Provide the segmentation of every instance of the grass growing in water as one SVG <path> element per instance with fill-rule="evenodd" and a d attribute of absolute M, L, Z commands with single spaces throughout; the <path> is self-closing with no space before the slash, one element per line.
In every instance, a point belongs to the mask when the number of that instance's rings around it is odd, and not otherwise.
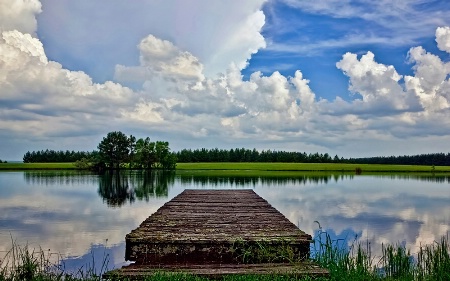
<path fill-rule="evenodd" d="M 372 256 L 369 243 L 363 244 L 359 243 L 353 245 L 349 248 L 344 241 L 332 241 L 330 236 L 320 229 L 312 250 L 313 260 L 330 270 L 330 276 L 328 280 L 365 280 L 369 281 L 376 280 L 393 280 L 446 281 L 450 280 L 450 245 L 448 237 L 442 237 L 440 241 L 420 247 L 418 254 L 414 258 L 403 246 L 393 245 L 383 245 L 382 257 L 376 257 Z M 23 247 L 13 244 L 12 248 L 0 261 L 0 281 L 32 280 L 45 281 L 57 281 L 61 280 L 74 281 L 87 281 L 102 280 L 101 275 L 106 269 L 108 261 L 108 256 L 104 256 L 100 273 L 93 270 L 95 261 L 85 268 L 80 269 L 73 273 L 66 272 L 63 263 L 51 263 L 50 258 L 51 253 L 41 250 L 31 250 L 27 246 Z M 256 281 L 283 280 L 312 280 L 307 277 L 302 279 L 284 276 L 258 275 L 253 276 L 244 275 L 240 276 L 228 276 L 221 279 L 227 281 L 251 280 Z M 209 279 L 183 274 L 170 274 L 161 272 L 147 278 L 148 281 L 171 280 L 202 281 Z"/>
<path fill-rule="evenodd" d="M 441 241 L 428 245 L 421 246 L 416 256 L 412 255 L 404 246 L 398 245 L 382 245 L 382 256 L 378 257 L 372 256 L 370 243 L 354 243 L 349 247 L 347 247 L 346 241 L 339 240 L 333 241 L 327 233 L 319 229 L 317 237 L 313 247 L 313 260 L 330 271 L 330 280 L 352 280 L 356 281 L 361 280 L 369 281 L 374 280 L 402 280 L 439 281 L 450 280 L 450 245 L 448 237 L 442 237 Z"/>
<path fill-rule="evenodd" d="M 0 258 L 0 281 L 63 281 L 88 281 L 101 280 L 101 276 L 106 270 L 109 259 L 108 255 L 104 255 L 101 267 L 100 272 L 96 272 L 94 259 L 92 260 L 92 264 L 88 264 L 85 268 L 80 268 L 74 272 L 65 271 L 64 262 L 60 262 L 60 256 L 58 256 L 55 263 L 52 258 L 56 254 L 44 251 L 41 248 L 37 249 L 31 249 L 27 246 L 19 246 L 13 241 L 11 250 L 6 253 L 4 257 Z"/>

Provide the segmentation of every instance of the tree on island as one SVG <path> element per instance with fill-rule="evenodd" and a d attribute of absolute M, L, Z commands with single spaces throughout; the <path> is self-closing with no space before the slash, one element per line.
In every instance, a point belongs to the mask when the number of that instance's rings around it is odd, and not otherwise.
<path fill-rule="evenodd" d="M 158 168 L 167 169 L 175 169 L 177 160 L 176 156 L 172 153 L 170 153 L 169 142 L 157 141 L 155 144 L 156 163 L 156 167 Z"/>
<path fill-rule="evenodd" d="M 123 133 L 119 131 L 115 131 L 107 134 L 99 144 L 98 146 L 99 152 L 99 157 L 98 162 L 105 163 L 109 169 L 120 169 L 124 163 L 128 163 L 130 168 L 147 169 L 151 169 L 155 168 L 162 169 L 175 169 L 177 160 L 176 156 L 170 152 L 169 143 L 162 141 L 151 142 L 149 137 L 143 139 L 141 138 L 136 141 L 135 137 L 131 135 L 128 137 Z"/>
<path fill-rule="evenodd" d="M 136 143 L 136 147 L 135 158 L 134 157 L 136 167 L 144 169 L 149 169 L 153 166 L 156 161 L 155 148 L 155 143 L 150 141 L 150 137 L 148 137 L 144 139 L 140 138 Z"/>
<path fill-rule="evenodd" d="M 176 156 L 170 152 L 169 143 L 162 141 L 151 142 L 149 137 L 144 139 L 140 138 L 136 143 L 135 150 L 134 165 L 139 168 L 144 169 L 158 168 L 163 169 L 175 169 L 177 160 Z"/>
<path fill-rule="evenodd" d="M 100 160 L 107 164 L 109 169 L 119 169 L 121 164 L 129 159 L 130 145 L 130 139 L 123 133 L 119 131 L 115 131 L 107 134 L 99 144 L 98 146 L 99 152 Z"/>

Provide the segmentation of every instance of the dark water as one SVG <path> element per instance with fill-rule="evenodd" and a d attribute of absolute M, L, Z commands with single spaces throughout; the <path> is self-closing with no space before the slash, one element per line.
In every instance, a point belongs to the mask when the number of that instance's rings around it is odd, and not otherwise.
<path fill-rule="evenodd" d="M 91 266 L 94 259 L 97 268 L 107 256 L 109 269 L 123 265 L 125 249 L 124 238 L 134 228 L 166 202 L 187 188 L 222 189 L 252 189 L 308 234 L 316 235 L 319 225 L 335 239 L 347 239 L 347 244 L 356 241 L 370 242 L 374 253 L 380 252 L 382 243 L 401 243 L 414 252 L 418 246 L 435 241 L 450 233 L 450 177 L 368 176 L 323 175 L 290 177 L 221 177 L 183 176 L 175 174 L 127 172 L 119 175 L 98 175 L 69 171 L 35 171 L 31 172 L 0 172 L 0 260 L 14 243 L 32 248 L 40 248 L 54 259 L 62 262 L 67 270 Z"/>

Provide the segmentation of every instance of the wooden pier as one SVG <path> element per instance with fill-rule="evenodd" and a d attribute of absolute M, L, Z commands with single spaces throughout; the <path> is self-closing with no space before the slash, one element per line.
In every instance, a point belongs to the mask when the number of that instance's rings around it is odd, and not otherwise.
<path fill-rule="evenodd" d="M 252 190 L 186 190 L 165 204 L 139 226 L 126 236 L 126 260 L 135 261 L 132 265 L 108 272 L 103 276 L 107 278 L 122 277 L 135 279 L 161 271 L 172 272 L 180 272 L 211 277 L 219 277 L 229 274 L 269 274 L 325 276 L 329 273 L 308 261 L 311 236 L 299 229 L 271 205 Z"/>

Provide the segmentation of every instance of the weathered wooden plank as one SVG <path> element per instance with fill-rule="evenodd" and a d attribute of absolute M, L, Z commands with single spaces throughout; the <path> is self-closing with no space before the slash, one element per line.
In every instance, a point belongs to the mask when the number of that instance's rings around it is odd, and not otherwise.
<path fill-rule="evenodd" d="M 225 275 L 269 274 L 301 277 L 306 275 L 316 277 L 328 275 L 328 271 L 308 261 L 311 236 L 300 230 L 267 202 L 251 190 L 186 190 L 162 206 L 156 213 L 146 219 L 141 225 L 126 236 L 126 259 L 136 261 L 136 263 L 126 267 L 108 272 L 102 276 L 109 280 L 115 279 L 140 280 L 148 276 L 158 274 L 169 274 L 180 273 L 212 278 L 221 278 Z"/>
<path fill-rule="evenodd" d="M 126 259 L 135 261 L 140 264 L 159 263 L 194 263 L 199 260 L 208 263 L 236 263 L 243 262 L 243 255 L 255 255 L 263 249 L 273 254 L 280 249 L 288 251 L 291 256 L 285 259 L 303 259 L 309 256 L 309 243 L 312 237 L 300 230 L 267 202 L 252 190 L 186 190 L 164 205 L 159 210 L 144 221 L 141 225 L 126 236 Z M 265 258 L 258 258 L 258 261 L 273 261 L 273 256 Z"/>
<path fill-rule="evenodd" d="M 214 264 L 210 265 L 200 264 L 178 265 L 161 265 L 157 266 L 145 265 L 138 266 L 132 265 L 103 274 L 103 279 L 113 280 L 115 279 L 140 280 L 153 275 L 167 276 L 169 280 L 172 274 L 188 274 L 215 279 L 221 279 L 227 275 L 268 275 L 273 276 L 280 275 L 300 278 L 305 276 L 318 277 L 325 277 L 329 275 L 328 271 L 310 262 L 301 262 L 303 263 L 255 264 Z"/>

